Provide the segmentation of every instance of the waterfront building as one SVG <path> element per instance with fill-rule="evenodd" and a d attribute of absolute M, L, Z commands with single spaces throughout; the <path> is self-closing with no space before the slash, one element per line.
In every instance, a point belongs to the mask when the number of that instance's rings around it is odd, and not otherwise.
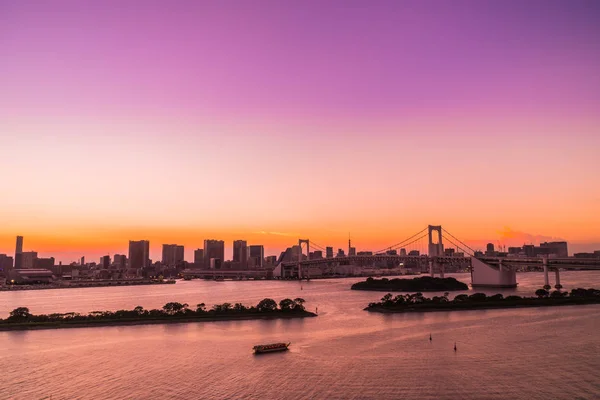
<path fill-rule="evenodd" d="M 548 249 L 548 254 L 554 255 L 560 258 L 564 258 L 568 257 L 568 247 L 567 242 L 563 241 L 558 242 L 546 242 L 540 243 L 540 248 L 544 249 Z"/>
<path fill-rule="evenodd" d="M 54 257 L 51 257 L 47 258 L 36 258 L 34 264 L 34 269 L 54 270 L 55 262 L 55 261 Z"/>
<path fill-rule="evenodd" d="M 209 263 L 209 268 L 218 270 L 221 269 L 222 265 L 222 260 L 218 258 L 210 258 Z"/>
<path fill-rule="evenodd" d="M 336 257 L 345 257 L 345 253 L 343 249 L 338 249 L 338 251 Z"/>
<path fill-rule="evenodd" d="M 211 259 L 218 259 L 222 261 L 224 260 L 224 241 L 220 240 L 214 240 L 210 239 L 204 241 L 204 264 L 206 268 L 209 268 L 211 264 Z"/>
<path fill-rule="evenodd" d="M 235 240 L 233 243 L 233 254 L 232 261 L 238 264 L 240 269 L 247 269 L 248 257 L 248 253 L 247 242 L 244 240 Z"/>
<path fill-rule="evenodd" d="M 408 254 L 408 256 L 420 256 L 420 251 L 418 250 L 411 250 Z"/>
<path fill-rule="evenodd" d="M 21 236 L 17 236 L 16 239 L 16 245 L 15 252 L 14 265 L 15 269 L 19 269 L 22 268 L 22 261 L 23 241 L 23 237 Z"/>
<path fill-rule="evenodd" d="M 197 266 L 195 267 L 199 267 L 203 266 L 204 256 L 204 250 L 199 248 L 199 249 L 194 250 L 194 264 Z"/>
<path fill-rule="evenodd" d="M 264 246 L 262 245 L 250 245 L 249 248 L 249 259 L 253 267 L 258 268 L 262 268 L 264 265 Z"/>
<path fill-rule="evenodd" d="M 27 252 L 22 252 L 21 255 L 21 269 L 32 269 L 35 267 L 35 263 L 38 255 L 38 253 L 34 251 L 31 251 Z"/>
<path fill-rule="evenodd" d="M 269 266 L 273 266 L 276 265 L 277 261 L 277 256 L 271 255 L 272 256 L 267 256 L 265 259 L 265 265 Z"/>
<path fill-rule="evenodd" d="M 405 248 L 401 248 L 400 251 L 400 255 L 403 256 L 407 256 L 407 253 Z"/>
<path fill-rule="evenodd" d="M 150 266 L 149 251 L 149 240 L 141 240 L 139 241 L 129 241 L 129 267 L 136 270 L 148 268 Z"/>
<path fill-rule="evenodd" d="M 174 266 L 184 261 L 184 246 L 175 244 L 162 244 L 162 264 L 169 266 Z"/>
<path fill-rule="evenodd" d="M 349 251 L 348 255 L 351 256 L 355 256 L 356 254 L 356 248 L 354 247 L 349 247 Z"/>
<path fill-rule="evenodd" d="M 0 254 L 0 274 L 4 274 L 6 277 L 6 273 L 13 268 L 13 257 L 11 257 L 5 254 Z"/>
<path fill-rule="evenodd" d="M 322 259 L 323 257 L 323 252 L 320 250 L 316 250 L 313 252 L 313 256 L 312 254 L 311 259 Z"/>
<path fill-rule="evenodd" d="M 454 256 L 455 254 L 455 249 L 453 248 L 448 248 L 444 249 L 444 255 L 447 256 Z"/>
<path fill-rule="evenodd" d="M 333 247 L 326 247 L 326 258 L 333 258 Z"/>
<path fill-rule="evenodd" d="M 110 255 L 105 255 L 100 258 L 100 267 L 106 269 L 110 267 L 111 262 Z"/>
<path fill-rule="evenodd" d="M 125 268 L 127 264 L 127 257 L 124 255 L 119 254 L 115 254 L 113 258 L 113 263 L 116 268 L 121 269 Z"/>
<path fill-rule="evenodd" d="M 494 244 L 492 243 L 488 243 L 486 247 L 486 256 L 493 256 L 495 255 L 495 251 Z"/>

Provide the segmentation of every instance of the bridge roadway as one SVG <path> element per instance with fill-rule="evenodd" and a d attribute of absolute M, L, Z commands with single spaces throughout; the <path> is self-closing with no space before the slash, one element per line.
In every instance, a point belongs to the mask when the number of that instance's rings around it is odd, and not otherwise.
<path fill-rule="evenodd" d="M 375 262 L 389 261 L 405 263 L 411 262 L 417 264 L 428 265 L 429 261 L 432 261 L 437 264 L 461 264 L 470 263 L 470 258 L 461 256 L 438 256 L 430 257 L 426 255 L 414 256 L 406 256 L 381 254 L 379 255 L 362 255 L 326 258 L 322 258 L 300 261 L 300 266 L 311 266 L 316 265 L 340 263 L 357 264 L 363 264 Z M 290 261 L 288 262 L 283 262 L 281 266 L 288 267 L 298 266 L 298 261 Z"/>
<path fill-rule="evenodd" d="M 600 269 L 600 259 L 585 259 L 572 257 L 562 258 L 525 257 L 485 257 L 476 257 L 481 261 L 492 266 L 499 266 L 501 263 L 503 267 L 510 268 L 520 266 L 532 266 L 545 267 L 555 269 L 559 268 L 570 269 Z"/>
<path fill-rule="evenodd" d="M 181 273 L 184 279 L 194 279 L 192 278 L 211 279 L 252 279 L 256 280 L 261 279 L 266 279 L 272 277 L 272 270 L 222 270 L 208 269 L 210 270 L 202 269 L 184 269 Z"/>

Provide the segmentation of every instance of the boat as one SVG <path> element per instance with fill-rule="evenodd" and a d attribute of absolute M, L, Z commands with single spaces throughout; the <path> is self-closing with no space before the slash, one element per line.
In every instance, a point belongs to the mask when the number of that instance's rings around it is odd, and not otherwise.
<path fill-rule="evenodd" d="M 291 343 L 272 343 L 274 344 L 260 345 L 254 346 L 253 349 L 255 354 L 259 354 L 273 352 L 283 351 L 287 351 Z"/>

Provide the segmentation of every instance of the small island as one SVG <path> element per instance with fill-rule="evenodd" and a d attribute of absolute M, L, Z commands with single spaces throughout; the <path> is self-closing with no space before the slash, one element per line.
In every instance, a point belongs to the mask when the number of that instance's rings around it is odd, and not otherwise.
<path fill-rule="evenodd" d="M 274 299 L 265 298 L 255 306 L 247 307 L 240 303 L 233 304 L 229 303 L 218 304 L 207 310 L 204 303 L 200 303 L 193 310 L 187 303 L 169 302 L 160 309 L 145 310 L 142 306 L 137 306 L 132 310 L 104 311 L 94 311 L 87 314 L 72 313 L 32 315 L 27 307 L 19 307 L 11 312 L 8 318 L 0 320 L 0 331 L 84 327 L 156 324 L 220 321 L 314 317 L 316 314 L 305 310 L 304 306 L 305 300 L 301 298 L 291 299 L 287 298 L 280 301 L 278 305 Z"/>
<path fill-rule="evenodd" d="M 452 300 L 448 300 L 448 294 L 426 298 L 420 293 L 394 296 L 390 293 L 386 294 L 378 303 L 370 303 L 365 309 L 372 312 L 393 313 L 441 311 L 468 310 L 550 306 L 600 304 L 600 289 L 586 289 L 578 288 L 567 292 L 555 291 L 551 293 L 544 289 L 540 289 L 535 292 L 537 297 L 522 297 L 513 295 L 505 297 L 501 294 L 489 296 L 483 293 L 476 293 L 471 295 L 463 294 L 458 295 Z"/>
<path fill-rule="evenodd" d="M 370 277 L 365 281 L 356 283 L 351 286 L 352 290 L 387 291 L 405 292 L 452 291 L 469 290 L 468 285 L 453 278 L 441 278 L 425 276 L 412 279 L 406 279 L 396 278 L 391 280 L 386 278 L 378 279 L 374 279 Z"/>

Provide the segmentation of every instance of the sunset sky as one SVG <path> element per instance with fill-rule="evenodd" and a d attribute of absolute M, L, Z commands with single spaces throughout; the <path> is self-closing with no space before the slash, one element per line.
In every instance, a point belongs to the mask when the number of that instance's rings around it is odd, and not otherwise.
<path fill-rule="evenodd" d="M 225 239 L 229 256 L 233 238 L 266 245 L 266 254 L 275 254 L 304 236 L 322 245 L 346 247 L 349 231 L 358 250 L 377 250 L 412 235 L 429 224 L 441 224 L 454 235 L 480 248 L 488 241 L 509 245 L 555 238 L 568 240 L 572 251 L 600 250 L 600 2 L 594 1 L 146 1 L 0 1 L 0 253 L 14 254 L 15 235 L 25 235 L 25 248 L 69 263 L 84 254 L 94 260 L 102 254 L 127 253 L 127 240 L 150 239 L 152 259 L 159 259 L 161 243 L 185 244 L 187 260 L 207 238 Z"/>

